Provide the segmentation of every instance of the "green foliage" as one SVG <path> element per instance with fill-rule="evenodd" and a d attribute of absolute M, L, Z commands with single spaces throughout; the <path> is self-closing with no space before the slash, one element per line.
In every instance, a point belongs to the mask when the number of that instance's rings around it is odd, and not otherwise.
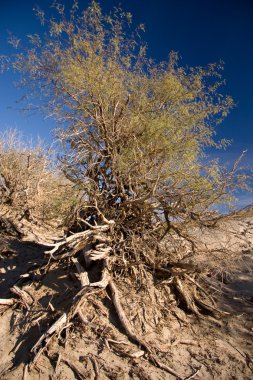
<path fill-rule="evenodd" d="M 67 178 L 85 188 L 87 199 L 92 205 L 97 198 L 101 208 L 113 218 L 121 221 L 133 214 L 137 202 L 143 210 L 148 210 L 153 215 L 164 214 L 167 219 L 168 214 L 181 220 L 188 220 L 193 211 L 202 219 L 213 204 L 230 199 L 230 192 L 243 183 L 244 178 L 236 174 L 237 166 L 230 173 L 222 169 L 216 161 L 204 165 L 204 152 L 207 147 L 220 147 L 227 142 L 217 144 L 214 139 L 215 128 L 229 112 L 233 106 L 233 99 L 220 93 L 222 64 L 211 64 L 205 68 L 180 68 L 177 53 L 171 53 L 169 61 L 157 64 L 146 57 L 146 48 L 140 39 L 141 25 L 133 34 L 131 30 L 131 15 L 117 8 L 110 16 L 102 14 L 99 4 L 93 0 L 88 8 L 80 13 L 75 1 L 68 18 L 62 5 L 55 4 L 57 17 L 47 20 L 44 11 L 36 10 L 40 20 L 49 27 L 45 36 L 29 36 L 30 47 L 14 56 L 12 67 L 21 73 L 24 84 L 31 84 L 35 93 L 43 94 L 46 100 L 44 110 L 59 121 L 57 136 L 62 142 L 65 153 L 61 158 L 63 170 Z"/>

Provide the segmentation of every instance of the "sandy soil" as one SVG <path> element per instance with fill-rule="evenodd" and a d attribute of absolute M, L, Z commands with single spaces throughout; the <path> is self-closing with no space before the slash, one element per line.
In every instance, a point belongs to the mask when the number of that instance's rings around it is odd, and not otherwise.
<path fill-rule="evenodd" d="M 31 295 L 35 300 L 28 311 L 20 305 L 0 311 L 0 376 L 2 380 L 23 379 L 27 380 L 52 379 L 66 380 L 79 379 L 173 379 L 174 377 L 150 364 L 144 355 L 138 358 L 123 355 L 123 347 L 127 346 L 132 356 L 140 351 L 137 346 L 129 342 L 123 333 L 115 313 L 108 307 L 110 295 L 105 295 L 102 307 L 95 302 L 82 313 L 90 320 L 87 326 L 78 322 L 70 326 L 57 337 L 53 338 L 47 348 L 40 356 L 32 371 L 27 371 L 27 365 L 32 357 L 31 349 L 41 336 L 66 309 L 80 285 L 72 275 L 72 268 L 53 267 L 47 272 L 45 265 L 47 261 L 44 255 L 45 246 L 1 234 L 0 239 L 0 298 L 13 298 L 10 288 L 16 284 Z M 219 308 L 229 313 L 224 315 L 219 320 L 208 316 L 198 317 L 186 314 L 174 306 L 170 306 L 162 324 L 158 321 L 156 325 L 146 326 L 144 338 L 160 349 L 159 359 L 176 370 L 185 379 L 198 369 L 194 378 L 199 380 L 220 379 L 253 379 L 253 373 L 253 249 L 253 218 L 230 222 L 219 231 L 205 231 L 205 244 L 223 246 L 222 257 L 214 258 L 214 275 L 210 277 L 210 285 L 217 300 Z M 234 246 L 234 253 L 229 257 L 226 248 Z M 116 343 L 111 340 L 128 343 Z M 131 322 L 135 323 L 134 316 Z"/>

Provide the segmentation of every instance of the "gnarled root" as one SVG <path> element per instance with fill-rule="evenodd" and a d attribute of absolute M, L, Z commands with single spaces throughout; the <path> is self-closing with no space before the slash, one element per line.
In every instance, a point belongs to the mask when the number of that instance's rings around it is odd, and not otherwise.
<path fill-rule="evenodd" d="M 67 320 L 67 316 L 65 312 L 64 314 L 60 316 L 48 330 L 44 333 L 33 347 L 32 346 L 31 352 L 35 354 L 35 355 L 30 365 L 29 364 L 29 369 L 31 369 L 33 365 L 35 365 L 38 360 L 40 356 L 47 347 L 49 343 L 52 339 L 55 333 L 60 331 L 64 327 L 65 327 Z"/>
<path fill-rule="evenodd" d="M 128 356 L 133 357 L 137 357 L 146 353 L 149 361 L 154 365 L 176 377 L 180 380 L 184 378 L 170 367 L 160 361 L 147 342 L 135 332 L 127 317 L 120 301 L 120 294 L 115 282 L 110 271 L 110 254 L 112 249 L 108 244 L 111 240 L 104 232 L 112 232 L 110 223 L 100 226 L 93 226 L 88 230 L 69 236 L 65 240 L 58 243 L 48 253 L 53 260 L 61 260 L 70 257 L 73 263 L 76 267 L 81 284 L 81 288 L 74 298 L 72 305 L 68 313 L 64 313 L 39 340 L 31 351 L 36 354 L 32 363 L 34 364 L 45 349 L 55 333 L 59 333 L 72 324 L 72 319 L 77 315 L 84 325 L 88 325 L 89 321 L 83 313 L 82 308 L 83 304 L 96 294 L 103 292 L 108 288 L 114 308 L 127 337 L 143 350 Z M 179 277 L 173 276 L 173 285 L 188 309 L 198 315 L 200 314 L 195 302 L 194 298 L 184 287 Z M 99 281 L 91 283 L 88 274 L 90 262 L 99 261 L 102 266 L 101 277 Z M 84 256 L 86 268 L 81 265 L 78 259 L 75 255 L 81 252 Z M 101 265 L 97 267 L 101 270 Z"/>
<path fill-rule="evenodd" d="M 82 232 L 76 233 L 55 244 L 53 248 L 46 252 L 53 260 L 60 260 L 65 258 L 74 256 L 76 253 L 84 249 L 87 245 L 96 240 L 100 240 L 103 241 L 103 232 L 110 230 L 110 225 L 102 225 L 100 226 L 95 226 L 91 229 Z M 99 259 L 103 258 L 110 252 L 108 251 L 104 252 L 104 257 L 101 257 L 102 255 L 100 251 L 99 253 L 101 256 L 96 258 Z M 96 255 L 96 251 L 92 256 Z"/>
<path fill-rule="evenodd" d="M 116 310 L 117 314 L 124 329 L 128 337 L 133 341 L 139 345 L 148 353 L 150 361 L 158 367 L 164 370 L 177 378 L 177 379 L 182 380 L 183 378 L 178 373 L 168 366 L 160 362 L 154 353 L 151 352 L 151 349 L 146 342 L 135 334 L 126 316 L 120 301 L 119 292 L 115 284 L 112 279 L 110 279 L 108 285 L 111 292 L 112 301 Z"/>

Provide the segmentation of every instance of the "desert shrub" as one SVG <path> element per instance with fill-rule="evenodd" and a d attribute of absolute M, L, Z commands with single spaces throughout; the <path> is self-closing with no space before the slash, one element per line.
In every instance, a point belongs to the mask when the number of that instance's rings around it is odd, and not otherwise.
<path fill-rule="evenodd" d="M 65 180 L 48 171 L 46 162 L 43 179 L 39 179 L 31 168 L 38 166 L 36 153 L 33 160 L 25 154 L 20 168 L 26 173 L 22 184 L 22 195 L 29 205 L 28 195 L 34 193 L 39 198 L 52 193 L 49 204 L 43 201 L 45 215 L 54 215 L 59 209 L 69 214 L 67 219 L 71 234 L 49 251 L 50 261 L 57 261 L 67 265 L 72 261 L 79 273 L 82 289 L 77 293 L 69 310 L 67 323 L 78 314 L 84 322 L 80 306 L 96 303 L 105 288 L 110 293 L 112 303 L 128 336 L 150 353 L 148 345 L 131 328 L 128 306 L 138 299 L 138 307 L 133 311 L 140 322 L 139 328 L 152 320 L 155 326 L 175 305 L 194 314 L 218 312 L 213 299 L 205 288 L 203 277 L 208 271 L 209 250 L 204 264 L 198 265 L 195 255 L 207 250 L 201 241 L 201 229 L 213 226 L 220 217 L 214 210 L 214 205 L 230 202 L 235 189 L 244 187 L 246 177 L 239 170 L 239 159 L 229 171 L 216 160 L 208 162 L 205 156 L 206 148 L 225 148 L 227 141 L 215 141 L 215 130 L 234 105 L 232 97 L 222 95 L 222 64 L 211 64 L 206 67 L 188 68 L 180 67 L 177 54 L 171 53 L 168 62 L 156 63 L 147 57 L 145 45 L 139 39 L 140 28 L 131 33 L 131 15 L 117 8 L 111 15 L 103 15 L 99 5 L 95 0 L 82 13 L 78 8 L 78 2 L 74 1 L 69 17 L 64 10 L 64 6 L 54 2 L 55 16 L 47 20 L 44 12 L 36 9 L 42 24 L 49 28 L 43 36 L 30 35 L 23 49 L 19 39 L 12 38 L 11 43 L 20 50 L 4 63 L 21 74 L 22 84 L 29 86 L 32 95 L 39 95 L 41 109 L 60 123 L 55 135 L 61 143 L 60 166 Z M 65 210 L 64 195 L 73 206 Z M 73 195 L 76 188 L 81 190 L 81 199 Z M 64 196 L 57 194 L 63 182 Z M 125 296 L 120 298 L 117 285 Z M 15 188 L 19 190 L 19 183 L 15 182 Z M 34 183 L 29 190 L 27 183 Z"/>
<path fill-rule="evenodd" d="M 82 231 L 106 223 L 110 225 L 112 273 L 128 278 L 134 275 L 137 285 L 146 279 L 145 273 L 172 262 L 177 263 L 199 250 L 198 240 L 192 231 L 197 228 L 214 224 L 217 216 L 213 206 L 231 201 L 234 190 L 245 186 L 245 175 L 238 170 L 240 160 L 236 161 L 231 171 L 223 167 L 218 160 L 208 161 L 205 156 L 206 148 L 225 148 L 227 141 L 215 141 L 215 130 L 234 106 L 233 98 L 224 95 L 220 89 L 223 83 L 221 63 L 211 64 L 206 67 L 186 68 L 180 67 L 177 53 L 170 53 L 168 62 L 156 63 L 146 55 L 146 47 L 139 38 L 142 27 L 132 32 L 131 25 L 131 15 L 117 8 L 111 15 L 104 15 L 98 3 L 94 1 L 82 12 L 75 0 L 68 16 L 63 6 L 54 1 L 55 16 L 47 20 L 44 10 L 36 9 L 42 24 L 47 28 L 45 35 L 30 35 L 24 45 L 19 39 L 11 38 L 11 43 L 18 51 L 4 63 L 21 75 L 21 83 L 32 91 L 28 95 L 39 96 L 41 109 L 54 118 L 59 124 L 56 135 L 61 144 L 60 162 L 62 171 L 71 188 L 76 186 L 85 193 L 85 203 L 72 208 L 75 212 L 68 219 L 74 230 Z M 65 204 L 56 194 L 60 187 L 46 181 L 48 174 L 39 179 L 32 168 L 42 164 L 41 173 L 45 173 L 43 160 L 36 161 L 39 153 L 33 157 L 24 154 L 21 169 L 27 174 L 23 176 L 22 191 L 17 192 L 25 199 L 32 193 L 42 196 L 52 191 L 55 197 L 53 210 L 63 209 Z M 44 202 L 44 213 L 49 216 L 51 208 Z M 181 247 L 185 240 L 189 246 L 186 250 Z M 162 242 L 165 237 L 170 244 L 166 246 Z M 34 184 L 28 188 L 29 181 Z M 41 101 L 42 94 L 45 102 Z"/>
<path fill-rule="evenodd" d="M 205 158 L 206 148 L 225 148 L 227 141 L 215 141 L 215 129 L 234 106 L 233 98 L 222 94 L 220 88 L 223 83 L 221 63 L 211 64 L 206 67 L 188 68 L 180 67 L 177 53 L 170 53 L 168 62 L 156 63 L 147 57 L 145 45 L 139 38 L 140 28 L 131 33 L 131 15 L 118 9 L 109 16 L 103 14 L 97 1 L 92 1 L 89 7 L 81 13 L 75 1 L 69 16 L 64 12 L 64 6 L 54 3 L 56 16 L 46 21 L 45 13 L 37 8 L 37 13 L 42 23 L 49 28 L 44 36 L 30 36 L 24 47 L 13 38 L 11 42 L 19 51 L 6 63 L 21 74 L 22 84 L 29 87 L 33 96 L 44 94 L 45 102 L 40 104 L 42 110 L 54 117 L 59 124 L 56 135 L 61 144 L 61 169 L 67 179 L 85 192 L 85 203 L 74 209 L 73 217 L 67 219 L 73 222 L 73 232 L 77 228 L 82 231 L 105 222 L 111 225 L 113 261 L 112 271 L 127 277 L 133 275 L 138 283 L 146 278 L 145 273 L 155 267 L 181 261 L 191 251 L 194 255 L 198 250 L 197 238 L 191 232 L 197 227 L 207 226 L 215 222 L 217 215 L 212 206 L 222 203 L 229 203 L 235 189 L 245 186 L 245 176 L 238 170 L 239 160 L 230 171 L 215 160 L 209 162 Z M 179 243 L 186 239 L 190 248 L 183 250 Z M 170 243 L 166 248 L 161 242 L 165 236 Z M 56 199 L 54 208 L 62 207 Z M 39 192 L 36 184 L 31 191 Z M 36 182 L 45 186 L 43 179 Z M 26 167 L 27 157 L 22 165 Z"/>
<path fill-rule="evenodd" d="M 39 220 L 44 221 L 55 220 L 59 222 L 65 218 L 71 208 L 74 206 L 78 199 L 78 192 L 70 182 L 65 177 L 61 176 L 54 163 L 52 149 L 46 148 L 40 140 L 35 144 L 25 140 L 17 130 L 7 130 L 0 135 L 0 203 L 10 207 L 19 212 L 21 218 L 25 217 L 30 220 Z"/>

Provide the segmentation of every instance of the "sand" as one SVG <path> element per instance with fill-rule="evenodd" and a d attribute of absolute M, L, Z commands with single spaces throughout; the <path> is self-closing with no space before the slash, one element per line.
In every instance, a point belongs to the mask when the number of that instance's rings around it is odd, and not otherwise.
<path fill-rule="evenodd" d="M 15 296 L 9 290 L 15 283 L 31 295 L 34 301 L 29 311 L 20 305 L 0 311 L 0 376 L 2 380 L 21 379 L 29 380 L 50 379 L 68 380 L 77 379 L 173 379 L 174 377 L 149 363 L 145 354 L 137 359 L 123 354 L 123 347 L 127 346 L 131 355 L 140 352 L 140 348 L 129 342 L 122 330 L 116 315 L 109 307 L 109 295 L 104 296 L 102 308 L 95 304 L 82 311 L 90 322 L 87 326 L 78 322 L 72 325 L 58 337 L 54 337 L 31 371 L 27 371 L 27 365 L 33 357 L 31 349 L 41 336 L 50 326 L 68 307 L 79 286 L 71 271 L 71 267 L 53 267 L 47 272 L 41 269 L 47 262 L 44 253 L 46 247 L 41 244 L 22 240 L 2 233 L 0 237 L 0 298 L 10 298 Z M 232 221 L 220 226 L 219 230 L 203 230 L 203 243 L 209 248 L 221 248 L 210 260 L 210 264 L 213 268 L 213 275 L 208 279 L 219 308 L 228 313 L 217 319 L 207 315 L 200 317 L 185 313 L 174 305 L 168 306 L 163 322 L 149 323 L 145 326 L 143 336 L 146 341 L 160 349 L 159 359 L 177 371 L 185 378 L 198 370 L 194 378 L 199 380 L 220 379 L 253 379 L 253 374 L 253 218 L 245 218 Z M 205 254 L 198 256 L 198 262 L 203 264 L 207 258 Z M 133 312 L 129 317 L 134 326 L 136 316 Z M 107 336 L 112 336 L 121 343 L 111 342 Z M 227 248 L 232 249 L 232 253 L 227 253 Z"/>

